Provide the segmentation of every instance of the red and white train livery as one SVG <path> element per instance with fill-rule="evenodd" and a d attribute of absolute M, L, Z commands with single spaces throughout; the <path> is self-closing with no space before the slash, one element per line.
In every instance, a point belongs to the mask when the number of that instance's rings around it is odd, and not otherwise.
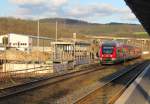
<path fill-rule="evenodd" d="M 123 61 L 136 58 L 140 57 L 142 53 L 140 48 L 133 46 L 124 44 L 119 42 L 114 41 L 111 41 L 107 42 L 102 43 L 101 47 L 100 45 L 100 60 L 101 64 L 113 64 Z"/>

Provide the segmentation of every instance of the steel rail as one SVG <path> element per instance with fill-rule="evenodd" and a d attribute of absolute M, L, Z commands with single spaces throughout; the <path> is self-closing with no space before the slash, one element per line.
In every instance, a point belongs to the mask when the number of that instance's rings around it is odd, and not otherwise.
<path fill-rule="evenodd" d="M 120 74 L 113 77 L 112 79 L 105 83 L 101 86 L 100 87 L 93 90 L 89 92 L 85 95 L 79 98 L 75 101 L 74 100 L 73 104 L 79 104 L 77 103 L 81 104 L 79 103 L 81 102 L 88 98 L 88 97 L 101 89 L 105 88 L 106 86 L 110 84 L 114 81 L 125 75 L 138 68 L 145 68 L 148 64 L 148 62 L 141 62 L 143 63 L 135 64 L 135 65 L 131 67 L 127 70 Z M 125 89 L 121 89 L 121 91 L 107 103 L 109 104 L 113 104 L 114 100 L 115 100 L 122 94 Z M 141 71 L 135 74 L 137 75 L 133 76 L 135 77 L 131 79 L 124 88 L 128 88 L 126 87 L 130 85 L 129 84 L 141 73 Z"/>
<path fill-rule="evenodd" d="M 18 85 L 9 87 L 8 88 L 0 89 L 0 100 L 7 98 L 6 99 L 8 98 L 6 97 L 12 97 L 10 96 L 16 95 L 20 93 L 23 93 L 28 91 L 33 90 L 37 88 L 40 88 L 48 85 L 57 83 L 68 79 L 80 76 L 93 72 L 101 70 L 107 68 L 104 66 L 97 66 L 97 67 L 88 69 L 80 70 L 72 72 L 70 72 L 58 75 L 51 76 L 46 78 L 44 78 L 37 80 L 33 81 Z"/>

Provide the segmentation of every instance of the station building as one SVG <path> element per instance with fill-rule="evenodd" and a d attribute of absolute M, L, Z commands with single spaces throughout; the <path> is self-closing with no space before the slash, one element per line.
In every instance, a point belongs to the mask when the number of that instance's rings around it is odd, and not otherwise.
<path fill-rule="evenodd" d="M 89 50 L 91 45 L 90 42 L 83 41 L 79 41 L 79 40 L 73 42 L 70 38 L 70 41 L 58 42 L 52 42 L 51 44 L 53 48 L 53 65 L 54 71 L 58 72 L 63 71 L 65 70 L 74 68 L 76 65 L 89 64 L 90 62 L 90 50 Z"/>
<path fill-rule="evenodd" d="M 89 42 L 85 42 L 77 41 L 75 42 L 52 42 L 51 45 L 52 45 L 54 54 L 53 55 L 54 57 L 53 58 L 54 62 L 58 62 L 56 63 L 60 62 L 61 63 L 67 61 L 73 61 L 73 59 L 76 63 L 76 64 L 80 65 L 78 64 L 82 64 L 82 62 L 86 63 L 90 62 L 88 61 L 90 57 L 90 49 L 89 51 L 91 44 Z"/>
<path fill-rule="evenodd" d="M 48 51 L 48 47 L 50 47 L 50 42 L 51 44 L 52 39 L 47 37 L 43 37 L 39 36 L 41 37 L 30 35 L 18 34 L 12 33 L 8 33 L 10 34 L 2 35 L 0 37 L 0 44 L 4 44 L 4 37 L 6 42 L 7 40 L 7 47 L 10 48 L 15 48 L 22 51 L 30 51 L 35 50 L 44 51 Z M 39 46 L 37 46 L 38 40 L 39 42 Z"/>

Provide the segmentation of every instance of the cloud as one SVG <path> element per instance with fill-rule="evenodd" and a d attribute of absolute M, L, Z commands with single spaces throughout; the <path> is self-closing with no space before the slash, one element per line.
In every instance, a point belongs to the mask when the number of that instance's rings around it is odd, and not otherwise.
<path fill-rule="evenodd" d="M 61 11 L 62 7 L 67 4 L 68 0 L 10 0 L 10 2 L 17 6 L 17 8 L 14 14 L 17 15 L 24 15 L 24 16 L 28 15 L 32 15 L 33 17 L 33 15 L 37 16 L 38 15 L 42 15 L 42 16 L 49 13 L 50 14 L 56 14 L 57 16 L 57 12 Z"/>
<path fill-rule="evenodd" d="M 110 4 L 102 3 L 98 4 L 83 5 L 85 6 L 81 5 L 76 6 L 69 8 L 68 7 L 68 11 L 66 11 L 64 15 L 67 16 L 75 18 L 95 18 L 95 20 L 98 20 L 98 18 L 102 20 L 102 19 L 109 18 L 111 17 L 116 18 L 120 20 L 127 21 L 135 21 L 133 22 L 137 21 L 137 19 L 128 7 L 124 7 L 122 8 L 116 7 Z M 75 9 L 70 9 L 73 8 Z"/>
<path fill-rule="evenodd" d="M 58 6 L 56 7 L 60 6 L 59 7 L 63 5 L 67 3 L 69 1 L 67 0 L 51 0 L 51 3 L 55 6 Z M 50 1 L 50 0 L 49 0 L 49 1 Z"/>
<path fill-rule="evenodd" d="M 34 5 L 42 3 L 48 0 L 9 0 L 13 3 L 19 5 L 30 4 Z"/>
<path fill-rule="evenodd" d="M 113 17 L 119 19 L 119 20 L 130 21 L 137 21 L 137 19 L 136 18 L 128 7 L 124 7 L 122 8 L 116 7 L 111 4 L 107 3 L 103 3 L 99 2 L 100 3 L 93 3 L 95 2 L 88 4 L 71 4 L 71 0 L 10 0 L 10 2 L 17 6 L 16 12 L 13 14 L 17 15 L 21 15 L 22 17 L 29 16 L 33 16 L 38 17 L 36 16 L 45 17 L 58 17 L 75 18 L 73 19 L 77 18 L 80 19 L 85 18 L 95 20 L 107 18 Z M 70 3 L 71 5 L 67 5 Z"/>
<path fill-rule="evenodd" d="M 118 15 L 120 15 L 120 19 L 127 21 L 137 21 L 137 18 L 136 17 L 129 8 L 125 8 L 121 11 L 123 12 Z"/>
<path fill-rule="evenodd" d="M 18 5 L 34 5 L 47 4 L 51 4 L 55 6 L 60 6 L 66 3 L 68 0 L 10 0 L 10 2 L 11 2 Z"/>
<path fill-rule="evenodd" d="M 132 13 L 128 10 L 130 9 L 125 8 L 119 9 L 121 8 L 117 8 L 109 4 L 97 4 L 93 5 L 81 6 L 75 6 L 75 8 L 73 9 L 69 8 L 67 13 L 65 13 L 71 16 L 80 17 L 84 17 L 97 15 L 105 17 L 107 16 L 116 15 L 128 14 Z"/>

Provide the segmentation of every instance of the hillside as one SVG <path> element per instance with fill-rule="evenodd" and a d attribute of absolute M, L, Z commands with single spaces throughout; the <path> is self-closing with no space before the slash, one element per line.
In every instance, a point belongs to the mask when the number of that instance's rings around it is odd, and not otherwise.
<path fill-rule="evenodd" d="M 55 37 L 55 25 L 56 19 L 58 22 L 58 37 L 72 37 L 72 35 L 75 31 L 78 35 L 77 34 L 78 38 L 81 38 L 85 36 L 83 35 L 98 35 L 96 36 L 103 35 L 119 36 L 138 37 L 148 37 L 148 35 L 146 34 L 133 34 L 136 33 L 143 33 L 144 31 L 143 27 L 140 25 L 135 24 L 131 24 L 113 23 L 105 24 L 89 23 L 85 21 L 69 19 L 57 18 L 50 18 L 52 19 L 47 18 L 45 19 L 41 19 L 40 22 L 40 34 L 44 36 L 53 37 Z M 0 18 L 0 34 L 10 33 L 14 33 L 27 34 L 36 35 L 37 33 L 37 21 L 33 20 L 26 20 L 11 18 Z"/>

